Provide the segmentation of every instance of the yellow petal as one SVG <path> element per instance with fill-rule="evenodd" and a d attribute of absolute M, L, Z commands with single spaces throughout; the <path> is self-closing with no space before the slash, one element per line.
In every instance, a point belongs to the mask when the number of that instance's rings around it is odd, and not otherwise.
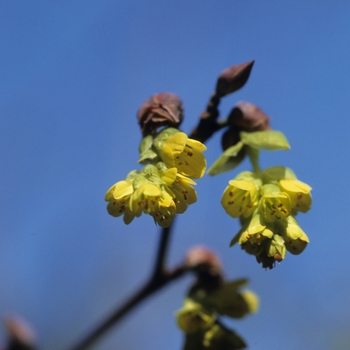
<path fill-rule="evenodd" d="M 312 187 L 298 180 L 282 179 L 279 183 L 281 190 L 287 192 L 290 197 L 292 207 L 297 211 L 306 212 L 311 208 L 312 201 L 312 197 L 310 193 Z"/>
<path fill-rule="evenodd" d="M 127 210 L 124 215 L 123 219 L 125 224 L 127 225 L 131 223 L 133 220 L 135 216 L 133 214 L 130 210 Z"/>
<path fill-rule="evenodd" d="M 131 182 L 123 180 L 116 183 L 114 188 L 113 195 L 114 199 L 118 199 L 117 200 L 133 193 L 133 187 Z"/>
<path fill-rule="evenodd" d="M 175 134 L 174 134 L 164 141 L 164 146 L 162 147 L 166 147 L 170 149 L 172 154 L 173 152 L 175 155 L 175 156 L 181 153 L 183 150 L 186 144 L 186 142 L 188 139 L 187 135 L 185 133 L 179 132 Z"/>
<path fill-rule="evenodd" d="M 110 201 L 113 196 L 115 185 L 114 183 L 114 185 L 110 187 L 108 191 L 106 193 L 105 197 L 105 201 Z"/>
<path fill-rule="evenodd" d="M 282 188 L 287 191 L 294 192 L 300 192 L 306 194 L 310 192 L 312 188 L 308 185 L 298 180 L 288 179 L 283 179 L 279 181 L 279 182 Z"/>
<path fill-rule="evenodd" d="M 167 185 L 171 185 L 175 180 L 177 175 L 177 168 L 175 167 L 171 168 L 166 170 L 161 178 Z"/>
<path fill-rule="evenodd" d="M 202 152 L 203 150 L 204 152 L 207 148 L 204 144 L 199 141 L 192 139 L 189 138 L 186 143 L 192 148 Z"/>
<path fill-rule="evenodd" d="M 142 185 L 142 189 L 141 190 L 142 194 L 146 196 L 153 197 L 160 196 L 161 194 L 161 189 L 158 187 L 150 183 L 146 183 Z"/>
<path fill-rule="evenodd" d="M 248 217 L 252 214 L 254 210 L 257 205 L 257 199 L 258 193 L 253 183 L 251 182 L 231 180 L 229 186 L 227 186 L 222 196 L 221 203 L 224 208 L 228 214 L 232 217 L 236 218 L 240 216 Z M 236 186 L 231 186 L 231 184 L 240 186 L 244 188 L 240 188 Z"/>
<path fill-rule="evenodd" d="M 190 178 L 180 174 L 177 174 L 177 176 L 181 181 L 182 182 L 188 183 L 194 185 L 196 185 L 196 182 L 195 182 L 191 179 Z"/>

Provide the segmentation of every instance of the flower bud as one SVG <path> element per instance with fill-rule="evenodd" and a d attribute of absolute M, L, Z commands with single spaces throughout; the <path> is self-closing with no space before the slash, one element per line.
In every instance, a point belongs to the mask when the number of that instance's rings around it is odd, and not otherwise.
<path fill-rule="evenodd" d="M 269 226 L 265 222 L 262 216 L 258 213 L 253 215 L 249 223 L 245 227 L 241 229 L 241 234 L 237 242 L 242 245 L 249 241 L 249 242 L 253 247 L 261 244 L 265 239 L 269 239 L 273 237 L 273 232 Z M 256 255 L 256 252 L 250 253 Z"/>
<path fill-rule="evenodd" d="M 137 114 L 138 121 L 140 125 L 144 136 L 150 134 L 154 133 L 159 127 L 164 126 L 177 127 L 181 124 L 183 117 L 183 107 L 182 102 L 178 96 L 172 93 L 160 93 L 154 95 L 150 98 L 143 102 L 138 111 Z"/>
<path fill-rule="evenodd" d="M 181 329 L 186 333 L 191 333 L 196 332 L 200 330 L 203 330 L 209 327 L 215 322 L 216 318 L 215 314 L 211 311 L 205 309 L 201 304 L 197 303 L 190 299 L 186 299 L 183 308 L 176 313 L 177 317 L 177 323 L 180 329 Z"/>
<path fill-rule="evenodd" d="M 278 223 L 281 229 L 281 234 L 285 242 L 286 247 L 289 252 L 296 255 L 301 253 L 306 247 L 309 242 L 308 236 L 305 233 L 300 227 L 298 223 L 294 217 L 290 216 L 285 220 L 281 221 Z"/>
<path fill-rule="evenodd" d="M 270 118 L 258 107 L 251 103 L 242 101 L 237 104 L 229 114 L 228 119 L 229 124 L 238 127 L 240 131 L 245 131 L 249 132 L 260 131 L 271 130 L 269 123 Z"/>
<path fill-rule="evenodd" d="M 275 233 L 272 239 L 269 244 L 268 251 L 267 253 L 269 257 L 273 257 L 275 261 L 281 262 L 285 257 L 286 253 L 286 248 L 284 240 L 280 235 L 276 234 Z"/>
<path fill-rule="evenodd" d="M 217 95 L 221 97 L 225 96 L 233 92 L 238 90 L 244 86 L 248 79 L 250 75 L 251 70 L 254 63 L 254 60 L 246 63 L 235 65 L 228 68 L 221 72 L 217 81 L 216 90 Z"/>
<path fill-rule="evenodd" d="M 193 247 L 187 254 L 185 261 L 185 265 L 190 268 L 199 270 L 203 270 L 207 271 L 212 274 L 220 274 L 222 271 L 222 265 L 220 260 L 218 256 L 212 251 L 204 247 L 200 246 Z"/>

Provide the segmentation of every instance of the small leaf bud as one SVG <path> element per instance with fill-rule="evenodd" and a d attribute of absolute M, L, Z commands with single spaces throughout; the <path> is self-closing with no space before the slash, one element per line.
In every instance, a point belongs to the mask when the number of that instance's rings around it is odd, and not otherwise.
<path fill-rule="evenodd" d="M 173 127 L 177 128 L 181 123 L 183 118 L 183 107 L 182 102 L 178 96 L 172 93 L 160 93 L 154 95 L 150 98 L 143 102 L 139 109 L 137 113 L 138 122 L 140 125 L 142 130 L 142 134 L 145 136 L 149 134 L 155 133 L 158 128 L 162 126 L 166 126 Z"/>
<path fill-rule="evenodd" d="M 270 118 L 258 107 L 251 103 L 242 101 L 237 104 L 230 113 L 228 117 L 229 124 L 236 126 L 242 131 L 246 131 L 250 132 L 271 130 L 269 123 Z"/>
<path fill-rule="evenodd" d="M 248 80 L 254 61 L 251 61 L 246 63 L 235 65 L 228 68 L 221 72 L 218 78 L 216 88 L 216 93 L 221 97 L 225 96 L 242 88 Z"/>
<path fill-rule="evenodd" d="M 195 269 L 204 270 L 214 275 L 221 274 L 222 272 L 222 266 L 221 262 L 216 254 L 212 251 L 204 247 L 200 246 L 193 247 L 187 254 L 185 261 L 185 265 L 190 268 Z"/>
<path fill-rule="evenodd" d="M 29 324 L 18 316 L 12 316 L 5 319 L 5 325 L 7 329 L 8 335 L 8 349 L 15 349 L 32 350 L 36 349 L 36 336 L 33 330 Z"/>

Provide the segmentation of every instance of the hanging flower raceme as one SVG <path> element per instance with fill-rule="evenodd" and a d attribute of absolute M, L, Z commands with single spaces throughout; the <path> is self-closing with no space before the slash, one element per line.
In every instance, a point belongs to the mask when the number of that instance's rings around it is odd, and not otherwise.
<path fill-rule="evenodd" d="M 246 279 L 238 279 L 230 281 L 226 281 L 223 274 L 223 268 L 221 263 L 215 253 L 203 247 L 195 247 L 187 253 L 185 266 L 191 269 L 197 277 L 196 281 L 189 290 L 183 304 L 183 306 L 176 314 L 176 319 L 178 327 L 185 333 L 185 340 L 184 349 L 245 349 L 246 345 L 243 339 L 235 331 L 228 328 L 223 322 L 222 316 L 238 319 L 245 317 L 256 312 L 259 307 L 259 298 L 253 291 L 245 289 L 241 289 L 249 283 Z"/>
<path fill-rule="evenodd" d="M 229 215 L 235 218 L 240 217 L 242 228 L 231 241 L 231 246 L 238 242 L 247 253 L 256 255 L 257 260 L 266 268 L 272 268 L 276 261 L 281 262 L 285 257 L 287 251 L 293 254 L 300 254 L 309 242 L 308 237 L 298 224 L 294 216 L 299 212 L 307 212 L 311 207 L 311 187 L 297 179 L 292 170 L 284 167 L 271 167 L 262 172 L 244 172 L 238 175 L 235 179 L 230 181 L 222 196 L 221 204 Z"/>
<path fill-rule="evenodd" d="M 206 168 L 206 161 L 202 153 L 206 148 L 202 143 L 188 138 L 186 134 L 174 128 L 166 128 L 154 136 L 150 134 L 144 137 L 140 145 L 140 154 L 139 163 L 152 163 L 147 165 L 140 171 L 135 170 L 129 173 L 126 179 L 118 182 L 109 189 L 104 200 L 108 202 L 107 209 L 112 216 L 124 216 L 124 222 L 128 224 L 143 213 L 150 214 L 158 225 L 169 228 L 176 214 L 184 213 L 189 205 L 195 203 L 198 195 L 192 186 L 196 184 L 191 178 L 199 178 L 203 176 Z"/>
<path fill-rule="evenodd" d="M 140 171 L 135 170 L 129 173 L 126 179 L 118 182 L 108 190 L 105 199 L 108 202 L 107 209 L 110 215 L 117 217 L 124 215 L 124 222 L 127 224 L 131 223 L 134 218 L 139 216 L 143 213 L 151 215 L 154 219 L 156 223 L 162 227 L 169 227 L 171 224 L 176 214 L 182 213 L 186 210 L 188 205 L 196 202 L 197 197 L 195 191 L 192 186 L 195 182 L 178 173 L 176 168 L 168 169 L 163 162 L 156 165 L 147 165 Z"/>

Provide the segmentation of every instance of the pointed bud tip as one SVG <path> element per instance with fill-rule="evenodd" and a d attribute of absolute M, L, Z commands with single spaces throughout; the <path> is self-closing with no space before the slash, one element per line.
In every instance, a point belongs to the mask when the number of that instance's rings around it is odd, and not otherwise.
<path fill-rule="evenodd" d="M 244 86 L 248 79 L 252 68 L 254 63 L 253 59 L 252 61 L 245 63 L 232 66 L 228 68 L 221 72 L 218 78 L 216 87 L 216 91 L 217 95 L 223 97 L 229 94 L 238 90 Z"/>

